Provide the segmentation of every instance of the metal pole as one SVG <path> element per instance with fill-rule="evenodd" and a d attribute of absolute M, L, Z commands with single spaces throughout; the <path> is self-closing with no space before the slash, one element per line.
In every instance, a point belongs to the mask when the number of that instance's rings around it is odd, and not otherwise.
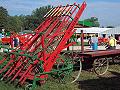
<path fill-rule="evenodd" d="M 84 53 L 84 34 L 82 29 L 81 32 L 81 52 Z"/>

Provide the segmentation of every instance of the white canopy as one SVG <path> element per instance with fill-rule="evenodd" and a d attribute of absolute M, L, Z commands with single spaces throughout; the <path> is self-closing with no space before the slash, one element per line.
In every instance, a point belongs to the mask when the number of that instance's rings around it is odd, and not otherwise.
<path fill-rule="evenodd" d="M 101 34 L 120 34 L 120 27 L 115 27 L 117 28 L 112 28 L 108 30 L 101 32 Z"/>
<path fill-rule="evenodd" d="M 81 30 L 83 30 L 83 33 L 95 34 L 93 33 L 101 34 L 99 33 L 112 29 L 110 28 L 101 28 L 97 27 L 93 27 L 91 28 L 74 28 L 77 29 L 76 32 L 77 33 L 81 33 Z"/>

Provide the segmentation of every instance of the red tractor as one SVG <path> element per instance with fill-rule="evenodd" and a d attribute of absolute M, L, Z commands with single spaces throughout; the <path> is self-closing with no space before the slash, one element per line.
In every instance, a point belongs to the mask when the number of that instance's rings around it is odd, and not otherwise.
<path fill-rule="evenodd" d="M 101 46 L 107 45 L 108 41 L 108 38 L 100 37 L 98 39 L 98 45 L 103 45 Z"/>
<path fill-rule="evenodd" d="M 22 34 L 17 34 L 12 32 L 10 37 L 5 37 L 1 38 L 2 42 L 2 44 L 7 44 L 11 45 L 12 49 L 14 46 L 14 39 L 17 38 L 18 40 L 19 46 L 20 46 L 27 42 L 32 36 L 32 34 L 24 34 L 20 35 Z"/>

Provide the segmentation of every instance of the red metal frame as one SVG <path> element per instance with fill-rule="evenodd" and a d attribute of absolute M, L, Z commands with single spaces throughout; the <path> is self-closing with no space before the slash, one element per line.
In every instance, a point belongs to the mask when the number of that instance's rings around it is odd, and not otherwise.
<path fill-rule="evenodd" d="M 11 56 L 10 62 L 2 69 L 0 71 L 1 74 L 8 66 L 11 66 L 8 70 L 3 77 L 11 77 L 9 76 L 13 75 L 13 78 L 10 80 L 12 81 L 18 76 L 20 76 L 19 83 L 22 85 L 25 81 L 27 78 L 32 79 L 33 79 L 33 75 L 34 76 L 32 72 L 34 69 L 35 65 L 39 63 L 41 59 L 42 62 L 43 60 L 43 72 L 50 72 L 52 69 L 54 64 L 59 56 L 60 52 L 64 49 L 76 43 L 75 42 L 69 43 L 67 45 L 67 42 L 74 33 L 76 31 L 74 28 L 74 27 L 77 23 L 80 17 L 86 6 L 86 2 L 82 2 L 84 3 L 80 6 L 79 4 L 77 5 L 74 3 L 73 5 L 69 5 L 62 7 L 63 6 L 59 6 L 53 9 L 45 15 L 46 19 L 41 25 L 40 24 L 36 30 L 35 28 L 35 35 L 27 42 L 22 46 L 21 45 L 21 50 L 22 50 L 20 54 L 24 54 L 26 52 L 31 52 L 35 54 L 36 53 L 39 58 L 39 60 L 37 59 L 35 60 L 31 63 L 29 63 L 30 59 L 25 57 L 26 56 L 19 56 L 17 60 L 13 60 L 16 56 L 14 54 L 12 55 Z M 46 76 L 48 75 L 39 75 L 38 77 L 43 79 L 48 77 Z M 52 47 L 52 49 L 50 52 L 48 47 Z M 37 49 L 41 49 L 37 53 L 36 52 Z M 73 20 L 70 20 L 72 16 Z M 2 64 L 3 62 L 2 60 L 0 63 Z M 25 69 L 23 68 L 28 67 Z M 31 54 L 30 54 L 31 56 L 33 55 Z M 14 52 L 13 50 L 12 52 Z M 11 65 L 12 63 L 12 67 Z"/>

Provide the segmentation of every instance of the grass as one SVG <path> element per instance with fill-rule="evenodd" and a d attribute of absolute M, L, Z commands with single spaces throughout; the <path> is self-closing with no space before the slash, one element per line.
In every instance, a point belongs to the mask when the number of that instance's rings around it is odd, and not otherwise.
<path fill-rule="evenodd" d="M 104 76 L 100 77 L 96 76 L 96 74 L 90 71 L 84 70 L 82 70 L 82 72 L 77 82 L 76 82 L 72 84 L 61 84 L 54 81 L 55 80 L 48 79 L 48 81 L 46 81 L 46 83 L 41 86 L 38 86 L 36 90 L 120 90 L 120 64 L 114 64 L 116 65 L 111 64 L 108 71 Z M 7 83 L 9 82 L 1 81 L 0 84 L 0 90 L 25 90 L 22 88 L 16 88 L 15 85 L 11 84 Z"/>
<path fill-rule="evenodd" d="M 119 90 L 120 88 L 120 64 L 116 64 L 114 65 L 110 65 L 108 72 L 103 76 L 101 77 L 97 77 L 93 72 L 82 70 L 82 72 L 79 79 L 76 83 L 70 84 L 63 84 L 57 83 L 53 80 L 51 80 L 45 81 L 47 82 L 43 85 L 36 88 L 38 89 L 35 90 Z M 22 88 L 15 88 L 13 84 L 11 84 L 7 83 L 3 81 L 1 82 L 0 83 L 0 90 L 25 90 Z"/>
<path fill-rule="evenodd" d="M 73 46 L 81 46 L 81 42 L 76 42 L 78 43 Z M 84 46 L 89 46 L 88 42 L 84 42 Z"/>

